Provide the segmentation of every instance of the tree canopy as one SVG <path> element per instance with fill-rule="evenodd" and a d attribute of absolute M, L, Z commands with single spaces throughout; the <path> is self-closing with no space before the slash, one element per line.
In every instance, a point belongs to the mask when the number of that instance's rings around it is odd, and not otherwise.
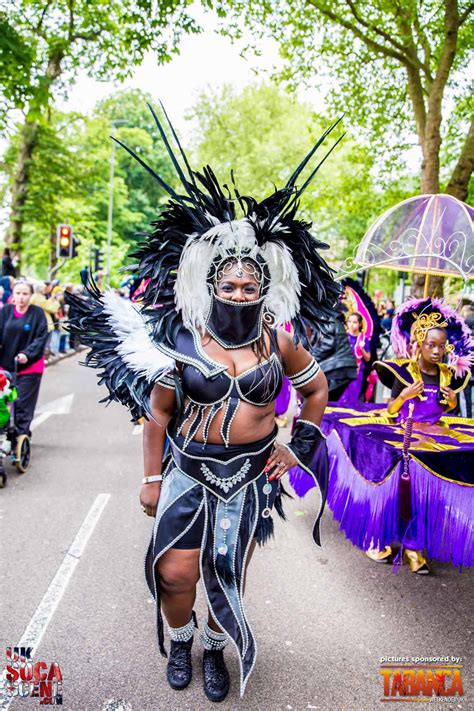
<path fill-rule="evenodd" d="M 55 249 L 57 224 L 63 222 L 72 224 L 75 236 L 81 240 L 78 257 L 69 261 L 61 271 L 61 275 L 77 278 L 80 268 L 88 263 L 91 248 L 105 248 L 107 232 L 107 219 L 112 133 L 156 167 L 166 180 L 173 182 L 174 178 L 162 144 L 157 135 L 147 103 L 152 101 L 150 96 L 138 90 L 118 92 L 98 104 L 92 117 L 52 111 L 49 123 L 38 127 L 37 145 L 30 167 L 30 186 L 24 206 L 23 271 L 45 278 Z M 133 247 L 139 231 L 147 229 L 152 219 L 156 218 L 164 192 L 122 149 L 116 149 L 112 249 L 112 265 L 114 273 L 122 266 Z M 18 133 L 5 156 L 5 167 L 10 183 L 13 179 L 19 140 Z M 127 116 L 127 125 L 112 127 L 112 120 L 122 119 Z"/>
<path fill-rule="evenodd" d="M 146 52 L 151 50 L 155 53 L 158 63 L 167 61 L 176 49 L 182 32 L 195 32 L 200 30 L 187 11 L 191 0 L 111 0 L 105 3 L 100 0 L 52 0 L 42 3 L 35 0 L 5 0 L 0 14 L 0 90 L 2 98 L 0 118 L 5 120 L 8 110 L 15 108 L 23 109 L 31 119 L 40 117 L 44 108 L 50 105 L 53 87 L 65 91 L 74 81 L 79 71 L 86 70 L 89 75 L 101 80 L 126 78 L 143 59 Z"/>
<path fill-rule="evenodd" d="M 449 114 L 468 101 L 471 89 L 467 70 L 472 43 L 474 3 L 464 0 L 375 0 L 369 3 L 362 0 L 268 0 L 214 0 L 213 5 L 221 16 L 224 30 L 233 37 L 242 37 L 243 29 L 250 27 L 255 38 L 254 49 L 263 36 L 270 35 L 278 41 L 286 65 L 280 77 L 295 84 L 304 81 L 323 88 L 331 109 L 346 112 L 348 123 L 357 130 L 363 129 L 371 147 L 387 156 L 399 157 L 402 149 L 413 143 L 415 134 L 422 151 L 421 192 L 439 192 L 440 187 L 462 199 L 466 198 L 468 182 L 474 166 L 474 131 L 472 121 L 472 107 L 449 128 L 459 146 L 457 155 L 444 184 L 440 186 L 440 145 L 447 132 Z"/>
<path fill-rule="evenodd" d="M 231 168 L 240 194 L 250 194 L 259 200 L 271 193 L 275 182 L 281 186 L 331 122 L 329 118 L 316 113 L 312 107 L 298 100 L 273 84 L 257 83 L 237 92 L 228 86 L 221 91 L 202 95 L 193 108 L 192 114 L 198 125 L 194 147 L 195 165 L 209 163 L 222 183 L 231 183 Z M 303 195 L 301 201 L 302 213 L 313 222 L 313 232 L 331 245 L 331 257 L 335 263 L 348 256 L 364 234 L 370 222 L 393 202 L 412 194 L 414 190 L 413 182 L 406 179 L 382 188 L 378 184 L 372 154 L 368 147 L 360 144 L 349 133 L 320 169 L 313 182 Z M 329 147 L 336 140 L 332 133 L 325 146 Z M 321 158 L 327 148 L 320 148 L 317 154 Z"/>

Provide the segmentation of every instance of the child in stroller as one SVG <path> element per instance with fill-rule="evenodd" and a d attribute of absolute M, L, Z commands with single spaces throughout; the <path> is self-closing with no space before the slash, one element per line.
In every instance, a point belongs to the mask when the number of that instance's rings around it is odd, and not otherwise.
<path fill-rule="evenodd" d="M 0 488 L 5 487 L 7 480 L 7 475 L 3 464 L 4 458 L 9 456 L 19 472 L 24 473 L 28 469 L 30 462 L 30 441 L 28 435 L 24 434 L 19 435 L 15 426 L 15 402 L 17 398 L 17 391 L 15 386 L 16 380 L 16 373 L 13 375 L 7 371 L 0 369 Z"/>

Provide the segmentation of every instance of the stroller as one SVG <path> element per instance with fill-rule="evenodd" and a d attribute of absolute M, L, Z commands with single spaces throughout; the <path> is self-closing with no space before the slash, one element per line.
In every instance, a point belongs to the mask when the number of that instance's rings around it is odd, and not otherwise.
<path fill-rule="evenodd" d="M 29 467 L 31 455 L 30 439 L 28 435 L 24 434 L 18 434 L 15 424 L 15 414 L 17 394 L 16 388 L 17 368 L 15 362 L 15 371 L 14 375 L 6 371 L 0 369 L 0 488 L 3 488 L 7 482 L 7 474 L 4 465 L 4 459 L 9 457 L 19 473 L 25 473 Z"/>

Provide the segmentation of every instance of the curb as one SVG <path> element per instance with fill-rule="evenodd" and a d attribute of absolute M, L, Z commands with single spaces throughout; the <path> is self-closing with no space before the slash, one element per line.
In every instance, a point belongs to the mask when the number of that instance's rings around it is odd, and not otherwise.
<path fill-rule="evenodd" d="M 67 353 L 58 354 L 50 357 L 45 361 L 45 368 L 49 367 L 63 360 L 73 356 L 85 350 L 87 350 L 87 346 L 80 346 L 79 348 Z"/>

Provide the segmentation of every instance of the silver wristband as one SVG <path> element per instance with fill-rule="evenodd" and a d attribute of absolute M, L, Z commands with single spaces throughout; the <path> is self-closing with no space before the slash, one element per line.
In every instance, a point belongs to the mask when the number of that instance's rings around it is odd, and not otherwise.
<path fill-rule="evenodd" d="M 160 475 L 147 476 L 142 479 L 142 484 L 147 484 L 157 482 L 162 482 L 163 478 L 163 477 L 160 473 Z"/>

